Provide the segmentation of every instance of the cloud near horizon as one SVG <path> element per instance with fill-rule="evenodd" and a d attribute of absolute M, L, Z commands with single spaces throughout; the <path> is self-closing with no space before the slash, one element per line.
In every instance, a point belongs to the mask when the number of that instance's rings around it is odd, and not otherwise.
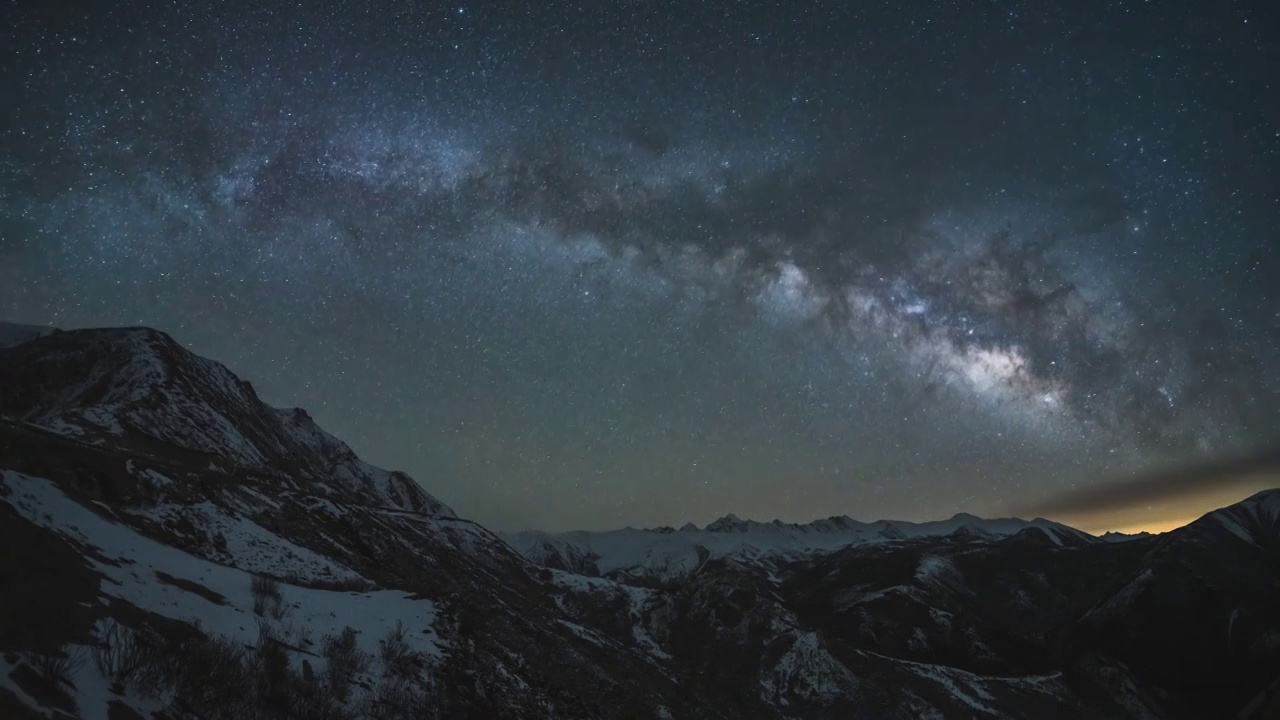
<path fill-rule="evenodd" d="M 1181 526 L 1211 511 L 1239 501 L 1257 492 L 1280 487 L 1280 449 L 1269 450 L 1251 455 L 1177 468 L 1169 468 L 1141 474 L 1126 480 L 1115 480 L 1060 494 L 1043 502 L 1019 506 L 1014 512 L 1024 516 L 1038 515 L 1058 520 L 1090 532 L 1120 531 L 1125 532 L 1161 532 Z"/>

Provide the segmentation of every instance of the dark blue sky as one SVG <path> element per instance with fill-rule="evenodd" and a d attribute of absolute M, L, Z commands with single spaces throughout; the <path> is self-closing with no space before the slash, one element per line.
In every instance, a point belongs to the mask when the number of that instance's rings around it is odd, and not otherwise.
<path fill-rule="evenodd" d="M 432 4 L 335 2 L 303 9 L 273 3 L 61 9 L 25 2 L 5 7 L 3 161 L 0 171 L 0 316 L 60 326 L 147 324 L 236 369 L 276 405 L 301 405 L 373 463 L 405 469 L 463 514 L 500 527 L 600 527 L 703 522 L 724 513 L 795 520 L 845 513 L 864 519 L 995 513 L 1139 469 L 1256 447 L 1280 436 L 1280 238 L 1280 94 L 1276 12 L 1264 3 L 668 3 Z"/>

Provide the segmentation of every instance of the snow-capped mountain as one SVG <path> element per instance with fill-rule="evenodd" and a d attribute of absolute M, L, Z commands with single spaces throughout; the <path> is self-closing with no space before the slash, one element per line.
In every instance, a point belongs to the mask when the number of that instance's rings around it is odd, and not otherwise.
<path fill-rule="evenodd" d="M 1280 538 L 1280 492 L 1262 492 L 1236 504 L 1214 511 L 1194 523 L 1193 526 L 1216 523 L 1237 537 L 1240 541 L 1258 547 L 1274 545 Z"/>
<path fill-rule="evenodd" d="M 264 406 L 248 386 L 219 364 L 197 357 L 157 330 L 58 331 L 0 351 L 0 544 L 17 552 L 0 553 L 0 654 L 0 717 L 41 717 L 59 711 L 75 717 L 274 718 L 273 702 L 305 717 L 618 717 L 625 706 L 652 716 L 717 717 L 707 698 L 688 695 L 666 674 L 623 647 L 586 640 L 562 618 L 535 569 L 485 528 L 456 516 L 406 476 L 370 467 L 299 412 Z"/>
<path fill-rule="evenodd" d="M 300 411 L 271 409 L 224 366 L 191 354 L 163 333 L 144 329 L 56 331 L 0 328 L 0 617 L 0 717 L 171 718 L 1030 718 L 1273 718 L 1280 707 L 1280 491 L 1265 492 L 1169 533 L 1106 543 L 1052 521 L 956 517 L 932 523 L 860 522 L 841 516 L 800 525 L 725 517 L 703 528 L 497 535 L 454 514 L 405 475 L 370 467 Z"/>
<path fill-rule="evenodd" d="M 19 328 L 0 331 L 0 337 L 28 337 L 0 357 L 0 375 L 11 380 L 0 387 L 0 411 L 7 417 L 27 422 L 78 440 L 147 453 L 159 444 L 199 453 L 211 467 L 235 473 L 252 472 L 275 476 L 283 483 L 305 482 L 308 490 L 336 498 L 373 495 L 389 507 L 452 516 L 453 511 L 428 494 L 406 474 L 379 469 L 361 461 L 347 445 L 318 427 L 303 409 L 275 409 L 260 401 L 252 387 L 220 364 L 186 351 L 167 335 L 145 327 L 49 333 Z"/>
<path fill-rule="evenodd" d="M 743 520 L 730 513 L 700 529 L 690 523 L 679 531 L 626 529 L 600 532 L 578 531 L 554 534 L 537 531 L 502 533 L 502 537 L 527 559 L 541 565 L 588 575 L 645 580 L 661 583 L 676 581 L 696 571 L 709 560 L 724 558 L 770 565 L 836 550 L 857 543 L 882 543 L 918 538 L 944 538 L 959 542 L 1006 537 L 1032 529 L 1054 546 L 1074 546 L 1098 541 L 1093 536 L 1049 520 L 985 519 L 962 513 L 945 520 L 917 523 L 901 521 L 860 522 L 845 516 L 832 517 L 805 524 Z"/>

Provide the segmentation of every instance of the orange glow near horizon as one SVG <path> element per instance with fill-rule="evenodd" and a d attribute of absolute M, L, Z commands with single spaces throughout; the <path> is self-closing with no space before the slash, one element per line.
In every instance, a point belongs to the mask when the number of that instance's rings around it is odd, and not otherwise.
<path fill-rule="evenodd" d="M 1053 514 L 1051 519 L 1096 535 L 1111 531 L 1131 534 L 1140 532 L 1161 533 L 1181 527 L 1212 511 L 1238 502 L 1260 491 L 1277 487 L 1277 477 L 1272 474 L 1244 476 L 1237 481 L 1223 483 L 1219 485 L 1144 503 L 1069 514 Z"/>
<path fill-rule="evenodd" d="M 1112 527 L 1106 530 L 1102 530 L 1095 534 L 1110 532 L 1117 532 L 1125 534 L 1136 534 L 1144 532 L 1154 534 L 1159 534 L 1182 527 L 1201 517 L 1193 515 L 1175 520 L 1120 527 Z"/>

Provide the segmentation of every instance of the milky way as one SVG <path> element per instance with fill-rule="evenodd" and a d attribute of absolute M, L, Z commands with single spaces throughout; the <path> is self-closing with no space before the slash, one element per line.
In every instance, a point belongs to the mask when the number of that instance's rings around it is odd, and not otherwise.
<path fill-rule="evenodd" d="M 325 3 L 325 10 L 274 9 L 270 3 L 194 10 L 137 5 L 125 13 L 7 8 L 3 142 L 0 314 L 11 320 L 61 326 L 153 325 L 243 374 L 271 403 L 302 406 L 374 463 L 403 468 L 463 514 L 500 527 L 601 527 L 702 522 L 724 513 L 799 521 L 842 512 L 865 519 L 993 512 L 1161 464 L 1252 449 L 1280 437 L 1279 132 L 1266 109 L 1280 107 L 1275 22 L 1257 6 L 1173 11 L 1135 3 L 1082 3 L 1050 11 L 1023 2 L 968 8 L 717 3 L 617 3 L 606 9 L 556 4 L 516 13 L 504 4 Z"/>

